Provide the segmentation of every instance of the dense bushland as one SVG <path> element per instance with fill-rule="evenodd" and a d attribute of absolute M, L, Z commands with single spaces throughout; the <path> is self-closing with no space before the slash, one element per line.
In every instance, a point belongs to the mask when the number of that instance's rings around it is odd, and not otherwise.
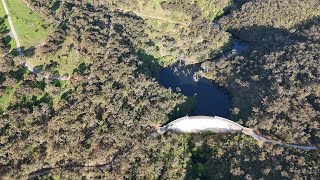
<path fill-rule="evenodd" d="M 0 120 L 1 145 L 0 154 L 1 177 L 8 179 L 39 175 L 48 177 L 75 178 L 79 177 L 115 179 L 141 177 L 158 177 L 175 178 L 183 176 L 187 164 L 188 156 L 186 137 L 177 135 L 158 137 L 152 136 L 155 125 L 164 123 L 168 120 L 167 115 L 173 110 L 175 106 L 185 101 L 183 97 L 159 86 L 155 80 L 137 71 L 141 65 L 134 48 L 134 44 L 129 37 L 138 36 L 140 32 L 130 28 L 122 28 L 130 22 L 132 27 L 144 22 L 135 15 L 113 11 L 86 5 L 82 6 L 73 4 L 73 15 L 69 17 L 67 26 L 56 31 L 49 39 L 47 44 L 36 50 L 46 54 L 57 50 L 66 37 L 70 37 L 78 43 L 74 46 L 81 55 L 89 57 L 93 63 L 79 66 L 70 82 L 61 82 L 53 80 L 44 80 L 29 73 L 26 69 L 19 65 L 19 58 L 13 58 L 10 54 L 6 54 L 2 61 L 1 77 L 1 88 L 2 94 L 10 90 L 11 101 L 3 111 Z"/>
<path fill-rule="evenodd" d="M 167 64 L 180 58 L 190 63 L 203 61 L 204 75 L 224 87 L 232 94 L 233 106 L 230 118 L 252 128 L 269 137 L 290 143 L 310 144 L 319 145 L 319 103 L 320 99 L 319 64 L 319 13 L 317 1 L 262 0 L 244 1 L 196 1 L 148 1 L 111 1 L 62 1 L 28 0 L 31 6 L 40 13 L 61 23 L 42 45 L 26 49 L 26 58 L 44 61 L 41 67 L 47 73 L 58 74 L 64 67 L 73 77 L 67 82 L 43 79 L 29 72 L 21 66 L 22 59 L 9 52 L 7 33 L 7 28 L 1 31 L 0 92 L 1 111 L 0 122 L 0 176 L 4 179 L 19 179 L 27 177 L 73 179 L 83 178 L 122 179 L 190 179 L 203 178 L 207 179 L 228 178 L 252 179 L 265 178 L 311 179 L 318 177 L 320 159 L 317 152 L 309 152 L 270 145 L 259 145 L 251 138 L 241 135 L 204 135 L 202 146 L 195 145 L 188 135 L 172 134 L 154 137 L 155 126 L 169 121 L 168 115 L 187 99 L 160 86 L 153 77 L 156 72 L 150 72 L 141 52 Z M 220 56 L 222 52 L 229 50 L 232 43 L 231 34 L 250 43 L 250 50 L 240 55 L 229 53 L 224 56 Z M 222 15 L 222 11 L 231 11 L 231 15 L 220 20 L 222 28 L 212 27 L 210 20 Z M 156 9 L 158 17 L 149 18 Z"/>
<path fill-rule="evenodd" d="M 320 111 L 319 106 L 320 65 L 319 42 L 320 33 L 319 28 L 319 10 L 315 7 L 319 7 L 318 1 L 253 1 L 245 4 L 238 10 L 232 12 L 230 16 L 222 18 L 221 23 L 223 28 L 241 39 L 250 43 L 250 50 L 244 54 L 238 55 L 232 54 L 203 63 L 204 76 L 213 80 L 226 88 L 232 94 L 234 106 L 230 118 L 258 130 L 265 136 L 285 142 L 290 143 L 319 145 L 320 141 L 319 126 Z M 247 147 L 247 143 L 230 141 L 217 147 L 219 143 L 208 140 L 208 147 L 219 150 L 211 152 L 204 164 L 205 170 L 202 176 L 213 178 L 212 169 L 223 164 L 219 158 L 228 160 L 222 174 L 215 171 L 219 177 L 243 177 L 249 179 L 256 179 L 262 177 L 285 178 L 316 178 L 319 173 L 319 157 L 316 152 L 311 153 L 272 146 L 268 146 L 261 150 Z M 239 152 L 237 156 L 233 156 L 235 151 Z M 293 165 L 290 161 L 297 161 Z M 249 152 L 253 154 L 245 154 Z"/>

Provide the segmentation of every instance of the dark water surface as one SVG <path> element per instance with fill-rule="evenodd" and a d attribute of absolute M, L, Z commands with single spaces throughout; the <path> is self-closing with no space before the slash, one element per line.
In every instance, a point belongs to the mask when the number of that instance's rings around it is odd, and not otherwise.
<path fill-rule="evenodd" d="M 248 50 L 250 47 L 249 43 L 239 40 L 241 39 L 236 39 L 235 37 L 234 41 L 233 50 L 231 51 L 236 51 L 237 54 L 240 54 L 245 52 L 248 51 Z"/>
<path fill-rule="evenodd" d="M 195 110 L 188 115 L 192 116 L 197 115 L 216 116 L 219 116 L 227 118 L 229 111 L 231 107 L 231 99 L 225 90 L 217 86 L 212 82 L 204 78 L 201 78 L 195 81 L 195 73 L 201 70 L 200 65 L 184 65 L 178 62 L 172 66 L 163 69 L 160 73 L 158 77 L 158 82 L 163 86 L 167 88 L 171 88 L 174 92 L 181 93 L 186 96 L 190 97 L 194 96 L 196 100 Z M 238 54 L 245 52 L 249 48 L 249 44 L 242 42 L 239 39 L 234 41 L 233 49 L 229 52 L 226 53 L 234 52 Z"/>
<path fill-rule="evenodd" d="M 199 65 L 181 65 L 181 67 L 178 63 L 162 70 L 159 75 L 158 80 L 161 85 L 167 88 L 171 88 L 175 92 L 181 93 L 186 96 L 190 97 L 194 96 L 196 100 L 196 103 L 194 111 L 187 115 L 191 116 L 198 115 L 216 116 L 227 117 L 229 113 L 229 109 L 231 106 L 231 100 L 226 91 L 216 86 L 210 81 L 204 78 L 201 78 L 197 81 L 194 80 L 194 76 L 197 71 L 201 69 Z"/>

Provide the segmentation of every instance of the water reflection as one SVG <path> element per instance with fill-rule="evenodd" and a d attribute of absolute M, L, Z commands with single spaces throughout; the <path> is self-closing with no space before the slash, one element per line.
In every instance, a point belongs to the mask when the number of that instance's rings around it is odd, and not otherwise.
<path fill-rule="evenodd" d="M 163 69 L 160 73 L 158 79 L 159 83 L 163 86 L 167 88 L 171 88 L 174 92 L 181 93 L 184 95 L 189 97 L 194 96 L 196 100 L 196 105 L 194 111 L 189 114 L 191 116 L 196 115 L 219 116 L 223 117 L 227 117 L 229 113 L 229 109 L 231 105 L 230 98 L 226 92 L 222 89 L 216 86 L 210 81 L 204 78 L 199 78 L 196 73 L 201 69 L 200 65 L 185 65 L 177 63 L 170 67 Z"/>
<path fill-rule="evenodd" d="M 190 97 L 194 96 L 196 100 L 196 105 L 194 111 L 189 114 L 191 116 L 197 115 L 216 116 L 227 117 L 231 106 L 231 100 L 226 91 L 220 88 L 215 85 L 210 81 L 204 78 L 198 77 L 198 72 L 202 70 L 201 66 L 199 64 L 193 65 L 185 65 L 179 62 L 171 66 L 166 68 L 161 71 L 158 78 L 159 83 L 163 86 L 167 88 L 171 88 L 174 92 L 181 93 L 186 96 Z M 250 47 L 248 43 L 235 38 L 234 39 L 234 43 L 231 51 L 225 53 L 221 56 L 226 56 L 231 53 L 237 55 L 246 52 Z"/>

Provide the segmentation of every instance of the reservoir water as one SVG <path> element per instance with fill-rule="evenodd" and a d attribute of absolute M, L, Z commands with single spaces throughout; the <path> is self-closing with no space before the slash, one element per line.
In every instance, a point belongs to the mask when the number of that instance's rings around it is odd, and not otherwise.
<path fill-rule="evenodd" d="M 171 66 L 163 69 L 160 73 L 158 77 L 158 82 L 163 86 L 167 88 L 171 88 L 174 92 L 181 93 L 188 97 L 195 97 L 196 103 L 194 110 L 187 115 L 192 116 L 202 115 L 209 116 L 218 116 L 227 118 L 229 114 L 229 110 L 231 107 L 231 99 L 228 94 L 225 90 L 217 86 L 211 81 L 207 79 L 201 77 L 197 80 L 196 73 L 201 70 L 200 64 L 192 65 L 185 65 L 179 62 Z M 244 52 L 249 48 L 248 44 L 239 40 L 235 40 L 232 50 L 228 53 L 234 52 L 240 54 Z"/>
<path fill-rule="evenodd" d="M 171 88 L 174 92 L 181 93 L 186 96 L 190 97 L 195 96 L 196 104 L 194 110 L 187 115 L 191 116 L 200 115 L 212 116 L 216 116 L 227 117 L 229 113 L 229 109 L 231 106 L 231 100 L 226 91 L 216 86 L 210 81 L 204 78 L 199 78 L 196 82 L 195 77 L 195 73 L 202 68 L 198 65 L 183 65 L 179 63 L 174 64 L 174 65 L 164 69 L 160 73 L 158 79 L 159 83 L 163 86 L 167 88 Z"/>

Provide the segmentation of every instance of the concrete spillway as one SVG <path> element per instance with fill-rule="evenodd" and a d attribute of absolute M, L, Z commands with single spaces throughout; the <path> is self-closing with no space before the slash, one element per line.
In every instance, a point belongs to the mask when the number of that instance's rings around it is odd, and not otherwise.
<path fill-rule="evenodd" d="M 314 146 L 304 146 L 289 144 L 265 138 L 255 133 L 253 129 L 247 128 L 243 126 L 228 119 L 216 116 L 212 117 L 208 116 L 194 116 L 190 117 L 186 116 L 173 121 L 166 125 L 160 127 L 159 131 L 160 135 L 169 131 L 173 132 L 188 133 L 200 133 L 204 132 L 223 133 L 242 133 L 248 135 L 261 142 L 266 143 L 278 144 L 278 145 L 296 148 L 307 150 L 317 150 L 318 148 Z"/>

